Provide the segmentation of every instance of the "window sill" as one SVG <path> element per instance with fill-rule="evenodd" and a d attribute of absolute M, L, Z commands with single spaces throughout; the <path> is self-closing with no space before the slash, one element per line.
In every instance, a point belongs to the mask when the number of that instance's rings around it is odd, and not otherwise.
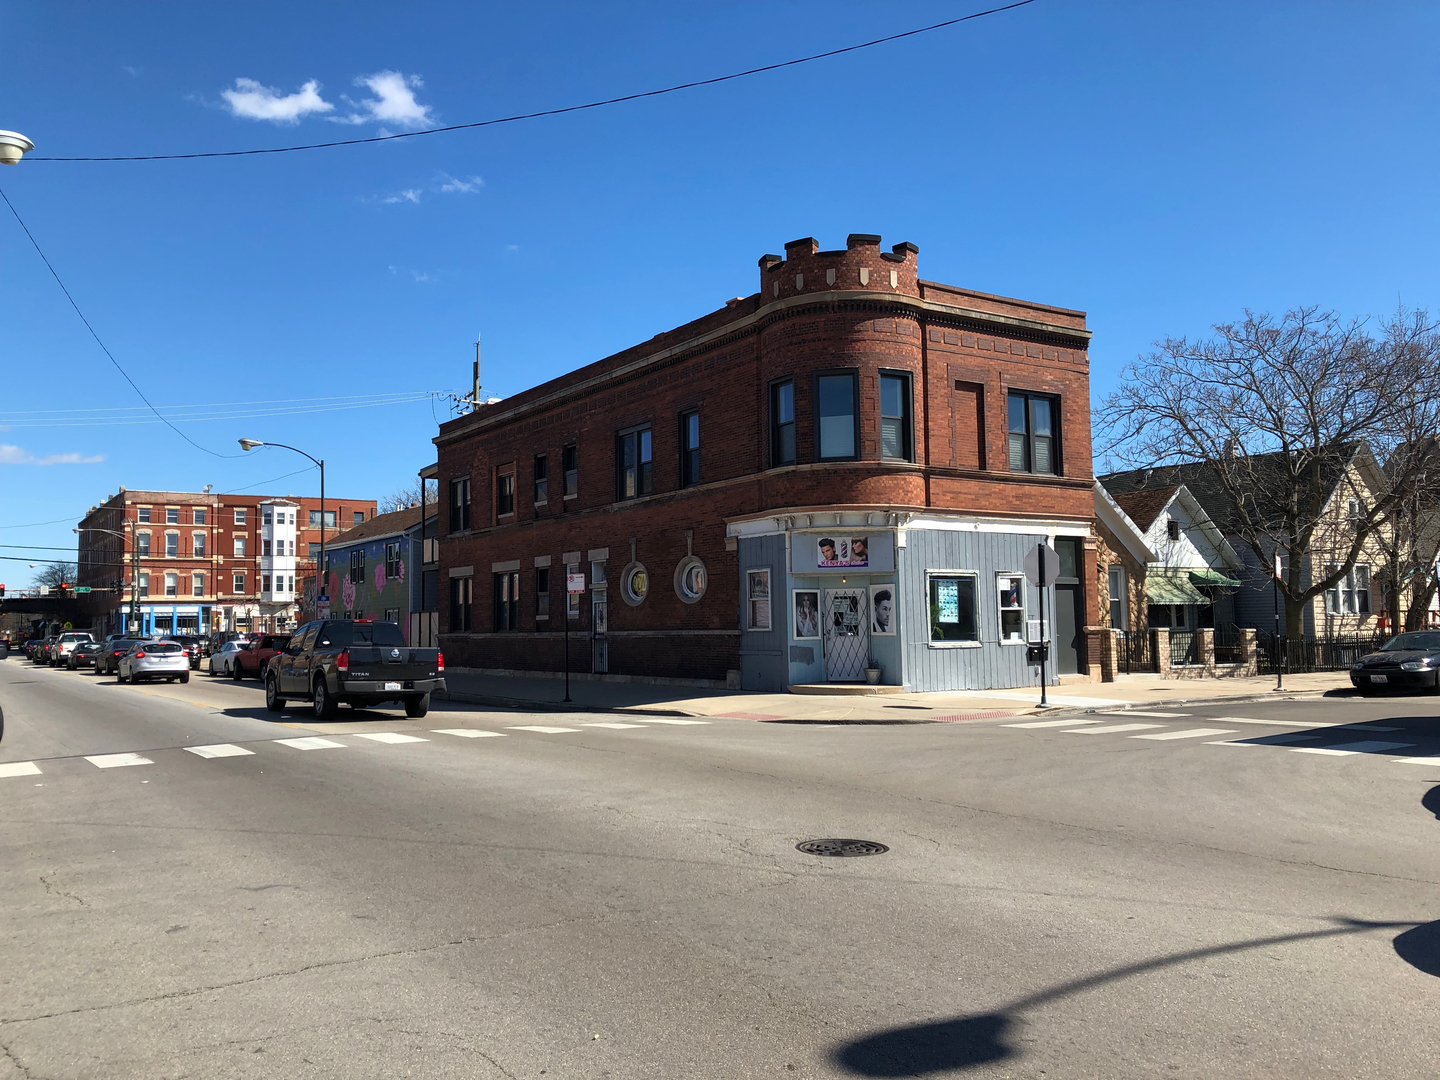
<path fill-rule="evenodd" d="M 1030 644 L 1022 639 L 1001 639 L 998 643 L 1003 646 L 1019 647 Z"/>
<path fill-rule="evenodd" d="M 568 501 L 578 499 L 578 493 L 573 494 L 567 494 L 563 496 L 563 501 Z"/>
<path fill-rule="evenodd" d="M 983 643 L 979 641 L 928 641 L 928 646 L 933 649 L 978 649 L 983 647 Z"/>
<path fill-rule="evenodd" d="M 547 500 L 536 501 L 532 505 L 535 510 L 548 508 L 548 498 Z"/>

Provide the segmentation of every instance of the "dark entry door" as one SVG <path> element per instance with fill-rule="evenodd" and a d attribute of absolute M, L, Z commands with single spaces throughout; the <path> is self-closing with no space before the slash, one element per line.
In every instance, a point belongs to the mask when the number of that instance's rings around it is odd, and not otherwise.
<path fill-rule="evenodd" d="M 1059 559 L 1059 572 L 1056 579 L 1054 624 L 1057 673 L 1063 675 L 1080 672 L 1081 636 L 1080 540 L 1061 537 L 1056 539 L 1056 548 Z"/>

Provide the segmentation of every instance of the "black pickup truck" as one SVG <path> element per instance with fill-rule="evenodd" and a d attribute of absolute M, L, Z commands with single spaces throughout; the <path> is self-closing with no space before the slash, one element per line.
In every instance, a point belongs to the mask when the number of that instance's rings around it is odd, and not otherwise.
<path fill-rule="evenodd" d="M 402 703 L 409 718 L 425 717 L 432 691 L 445 689 L 443 654 L 436 648 L 413 648 L 405 644 L 400 627 L 392 622 L 361 620 L 329 620 L 306 623 L 296 630 L 287 647 L 269 659 L 264 674 L 266 707 L 275 713 L 284 709 L 288 698 L 313 700 L 317 718 L 331 718 L 341 701 L 360 708 L 391 701 Z"/>

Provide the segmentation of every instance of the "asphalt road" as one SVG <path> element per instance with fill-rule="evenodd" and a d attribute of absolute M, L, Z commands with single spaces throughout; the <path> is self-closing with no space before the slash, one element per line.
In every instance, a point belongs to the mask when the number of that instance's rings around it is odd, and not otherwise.
<path fill-rule="evenodd" d="M 1172 710 L 1173 716 L 1074 716 L 1056 727 L 1010 727 L 1024 718 L 943 725 L 830 727 L 737 721 L 649 723 L 612 715 L 530 715 L 441 706 L 417 723 L 396 710 L 347 713 L 322 726 L 298 705 L 277 722 L 263 710 L 259 688 L 195 676 L 188 685 L 128 687 L 88 674 L 34 668 L 12 655 L 0 669 L 0 1080 L 88 1077 L 1137 1077 L 1434 1077 L 1440 1068 L 1440 757 L 1440 723 L 1432 699 L 1318 701 Z M 871 858 L 821 858 L 796 851 L 797 841 L 830 837 L 875 839 L 891 849 Z"/>

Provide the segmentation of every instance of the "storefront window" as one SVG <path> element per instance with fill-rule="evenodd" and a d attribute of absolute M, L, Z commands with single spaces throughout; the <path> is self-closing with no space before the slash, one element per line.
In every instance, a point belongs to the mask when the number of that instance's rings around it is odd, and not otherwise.
<path fill-rule="evenodd" d="M 1001 640 L 1018 642 L 1023 640 L 1024 604 L 1024 576 L 1006 574 L 999 577 L 998 582 L 999 623 Z"/>
<path fill-rule="evenodd" d="M 929 595 L 931 640 L 937 642 L 965 642 L 978 640 L 977 627 L 975 577 L 969 576 L 936 574 L 929 577 Z"/>

